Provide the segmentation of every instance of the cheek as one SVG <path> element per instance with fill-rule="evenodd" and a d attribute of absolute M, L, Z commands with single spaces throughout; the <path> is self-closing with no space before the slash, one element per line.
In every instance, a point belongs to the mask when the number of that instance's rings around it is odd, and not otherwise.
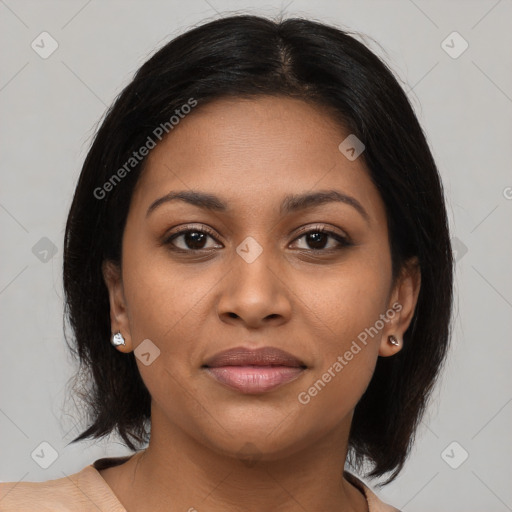
<path fill-rule="evenodd" d="M 135 251 L 122 262 L 126 267 L 126 276 L 124 280 L 125 294 L 128 303 L 130 330 L 136 354 L 138 345 L 144 340 L 149 340 L 157 348 L 152 348 L 157 355 L 147 366 L 142 358 L 136 357 L 136 362 L 142 379 L 154 401 L 161 410 L 165 410 L 169 419 L 179 423 L 183 421 L 180 416 L 184 410 L 194 408 L 197 404 L 192 397 L 196 395 L 192 383 L 192 373 L 198 357 L 197 348 L 192 341 L 200 338 L 200 326 L 205 324 L 201 314 L 201 302 L 207 291 L 215 283 L 205 276 L 204 288 L 199 286 L 197 280 L 189 280 L 188 272 L 178 271 L 160 258 L 156 258 L 147 251 L 143 256 Z"/>
<path fill-rule="evenodd" d="M 362 352 L 345 366 L 341 363 L 335 362 L 323 369 L 315 371 L 315 376 L 299 390 L 295 398 L 298 410 L 298 417 L 304 428 L 314 432 L 319 431 L 328 432 L 340 425 L 349 418 L 367 387 L 371 379 L 375 364 L 376 358 Z"/>
<path fill-rule="evenodd" d="M 316 336 L 316 346 L 311 373 L 302 386 L 296 398 L 298 403 L 305 407 L 304 411 L 313 416 L 321 415 L 326 425 L 334 425 L 341 421 L 353 410 L 370 383 L 377 362 L 381 331 L 375 327 L 382 310 L 374 295 L 360 295 L 360 289 L 354 290 L 353 295 L 345 288 L 342 298 L 339 294 L 331 300 L 332 307 L 318 308 L 317 317 L 321 318 L 324 326 L 321 335 Z"/>
<path fill-rule="evenodd" d="M 308 315 L 308 324 L 317 325 L 322 331 L 321 340 L 325 340 L 325 345 L 326 352 L 341 351 L 362 333 L 374 326 L 386 309 L 390 287 L 390 269 L 385 261 L 353 257 L 346 264 L 335 267 L 328 273 L 309 274 L 303 282 L 296 285 L 301 292 L 301 301 L 304 305 L 303 312 Z"/>
<path fill-rule="evenodd" d="M 386 306 L 389 287 L 389 275 L 382 266 L 365 263 L 360 259 L 359 263 L 339 269 L 325 281 L 316 279 L 316 288 L 312 282 L 303 287 L 302 301 L 309 307 L 303 309 L 305 329 L 310 329 L 310 336 L 315 339 L 314 367 L 306 386 L 301 389 L 304 393 L 302 403 L 336 403 L 340 406 L 328 413 L 336 417 L 341 417 L 354 407 L 366 389 L 371 379 L 377 359 L 383 329 L 386 324 L 382 319 L 382 314 L 389 321 L 391 317 L 386 317 Z"/>
<path fill-rule="evenodd" d="M 210 303 L 211 295 L 219 285 L 226 271 L 206 263 L 175 264 L 164 249 L 145 248 L 141 245 L 128 254 L 122 264 L 126 270 L 123 277 L 131 334 L 135 348 L 145 339 L 151 340 L 160 350 L 158 362 L 163 371 L 168 371 L 185 379 L 189 377 L 201 359 L 204 346 L 208 344 L 211 333 L 204 327 L 211 324 L 212 307 Z M 142 377 L 151 379 L 150 385 L 170 379 L 168 375 L 158 373 L 158 377 L 154 377 L 157 370 L 153 369 L 148 373 L 147 368 L 139 365 Z"/>
<path fill-rule="evenodd" d="M 123 280 L 131 331 L 136 344 L 144 338 L 154 339 L 156 344 L 180 326 L 180 321 L 201 299 L 205 292 L 198 285 L 198 280 L 193 278 L 193 265 L 175 265 L 165 247 L 159 246 L 157 240 L 148 233 L 144 226 L 136 226 L 134 221 L 127 230 L 123 242 Z"/>

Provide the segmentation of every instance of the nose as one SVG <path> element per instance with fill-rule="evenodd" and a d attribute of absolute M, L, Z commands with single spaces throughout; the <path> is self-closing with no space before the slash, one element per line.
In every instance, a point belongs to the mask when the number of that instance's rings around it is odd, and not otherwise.
<path fill-rule="evenodd" d="M 286 282 L 286 275 L 269 251 L 264 250 L 254 261 L 244 259 L 236 253 L 229 274 L 223 282 L 224 286 L 219 297 L 217 308 L 219 317 L 226 323 L 242 323 L 249 328 L 259 328 L 271 324 L 276 326 L 288 322 L 292 308 L 291 301 L 292 292 Z"/>

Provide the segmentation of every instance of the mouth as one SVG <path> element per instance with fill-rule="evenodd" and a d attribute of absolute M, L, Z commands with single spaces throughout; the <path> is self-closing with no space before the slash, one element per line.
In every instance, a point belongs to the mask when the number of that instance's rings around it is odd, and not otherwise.
<path fill-rule="evenodd" d="M 206 372 L 218 382 L 230 388 L 245 394 L 258 394 L 268 392 L 294 380 L 301 376 L 307 368 L 303 361 L 288 353 L 279 349 L 271 347 L 266 347 L 255 350 L 238 347 L 218 354 L 207 360 L 202 367 Z"/>

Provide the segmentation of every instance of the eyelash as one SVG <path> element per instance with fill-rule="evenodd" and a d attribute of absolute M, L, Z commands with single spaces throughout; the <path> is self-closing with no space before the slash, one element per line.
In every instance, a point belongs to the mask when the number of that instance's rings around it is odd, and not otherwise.
<path fill-rule="evenodd" d="M 323 226 L 316 226 L 301 233 L 294 241 L 298 240 L 310 234 L 323 234 L 335 239 L 339 243 L 338 247 L 327 249 L 300 249 L 300 251 L 317 253 L 321 252 L 328 253 L 342 249 L 353 245 L 348 238 L 327 229 Z M 174 246 L 172 242 L 177 238 L 188 233 L 199 233 L 208 235 L 217 242 L 215 233 L 209 228 L 204 226 L 200 228 L 192 228 L 188 227 L 171 235 L 164 240 L 164 245 L 170 245 L 173 251 L 188 253 L 208 252 L 211 249 L 184 249 Z"/>

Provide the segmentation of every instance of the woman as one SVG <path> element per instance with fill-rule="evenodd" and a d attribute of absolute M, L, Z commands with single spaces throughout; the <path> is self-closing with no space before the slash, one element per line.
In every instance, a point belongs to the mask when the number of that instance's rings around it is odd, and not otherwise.
<path fill-rule="evenodd" d="M 402 469 L 448 347 L 452 298 L 452 255 L 441 181 L 425 137 L 403 90 L 383 62 L 357 40 L 337 28 L 302 19 L 274 21 L 254 16 L 234 16 L 201 25 L 168 43 L 142 66 L 106 115 L 85 161 L 66 225 L 64 272 L 67 314 L 74 335 L 71 347 L 81 362 L 76 391 L 89 400 L 91 425 L 73 441 L 97 439 L 116 431 L 135 455 L 99 460 L 70 477 L 39 483 L 2 484 L 2 510 L 44 509 L 134 511 L 177 510 L 312 511 L 394 511 L 344 466 L 391 482 Z"/>

